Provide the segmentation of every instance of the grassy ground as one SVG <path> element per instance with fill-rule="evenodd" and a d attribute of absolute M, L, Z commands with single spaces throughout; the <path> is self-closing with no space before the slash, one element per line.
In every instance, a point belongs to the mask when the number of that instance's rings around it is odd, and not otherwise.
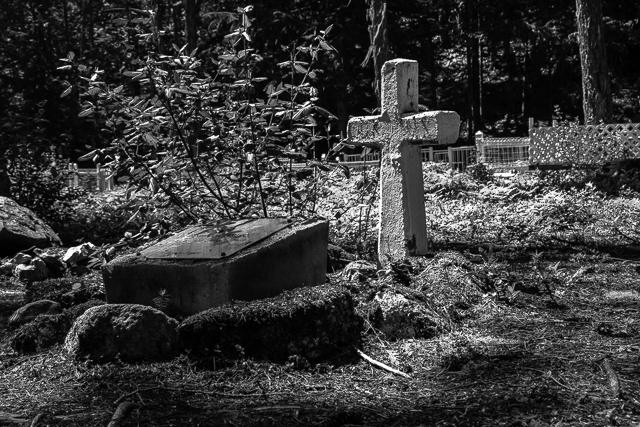
<path fill-rule="evenodd" d="M 184 356 L 167 363 L 139 365 L 112 364 L 97 366 L 73 364 L 58 346 L 45 353 L 19 357 L 10 351 L 4 326 L 11 311 L 20 304 L 21 285 L 7 281 L 0 283 L 0 335 L 0 425 L 37 425 L 74 426 L 107 425 L 121 403 L 130 402 L 128 414 L 120 425 L 343 426 L 575 426 L 640 426 L 640 260 L 632 243 L 617 236 L 599 247 L 597 241 L 573 240 L 566 244 L 561 241 L 580 236 L 569 222 L 540 222 L 535 230 L 513 232 L 528 239 L 498 241 L 493 252 L 480 250 L 492 229 L 458 232 L 446 221 L 464 223 L 464 211 L 457 216 L 445 216 L 431 231 L 449 229 L 456 233 L 453 238 L 433 241 L 443 249 L 457 248 L 457 252 L 439 253 L 433 258 L 414 260 L 403 285 L 420 293 L 446 313 L 451 331 L 433 338 L 390 341 L 369 327 L 362 351 L 369 356 L 407 374 L 398 376 L 360 359 L 342 365 L 331 361 L 315 366 L 280 365 L 253 360 L 209 361 L 206 368 Z M 345 284 L 352 289 L 399 286 L 394 275 Z M 440 196 L 444 204 L 472 206 L 446 186 L 427 194 Z M 620 216 L 635 209 L 636 198 L 616 195 Z M 457 267 L 445 267 L 463 256 L 470 267 L 462 274 L 451 274 Z M 338 273 L 330 275 L 331 283 L 345 283 L 346 277 Z M 592 213 L 609 208 L 594 201 Z M 509 223 L 522 213 L 504 208 L 504 212 L 513 212 Z M 510 202 L 536 201 L 536 195 Z M 554 199 L 543 206 L 558 206 Z M 511 185 L 491 184 L 496 188 Z"/>

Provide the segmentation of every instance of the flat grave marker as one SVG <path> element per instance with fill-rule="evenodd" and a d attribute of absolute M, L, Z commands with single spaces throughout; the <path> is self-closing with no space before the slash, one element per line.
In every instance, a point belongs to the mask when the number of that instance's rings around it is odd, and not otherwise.
<path fill-rule="evenodd" d="M 116 258 L 104 266 L 102 271 L 108 303 L 121 303 L 159 306 L 172 314 L 189 315 L 236 300 L 252 300 L 276 296 L 283 291 L 298 287 L 324 284 L 326 276 L 328 233 L 328 222 L 320 219 L 303 220 L 280 218 L 262 218 L 221 221 L 212 224 L 192 226 L 138 253 Z"/>

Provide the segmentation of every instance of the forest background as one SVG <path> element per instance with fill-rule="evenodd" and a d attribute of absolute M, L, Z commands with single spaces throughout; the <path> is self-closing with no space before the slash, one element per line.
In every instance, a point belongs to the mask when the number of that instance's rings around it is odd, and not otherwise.
<path fill-rule="evenodd" d="M 160 53 L 173 54 L 173 45 L 198 48 L 196 55 L 212 72 L 229 39 L 224 38 L 238 26 L 237 8 L 246 4 L 231 0 L 211 1 L 201 0 L 133 2 L 123 1 L 58 0 L 53 2 L 5 0 L 0 21 L 0 158 L 9 159 L 26 153 L 33 160 L 45 153 L 74 161 L 90 149 L 104 147 L 110 142 L 101 122 L 84 117 L 80 90 L 60 95 L 79 79 L 79 71 L 64 69 L 61 59 L 73 52 L 77 61 L 104 71 L 100 79 L 114 86 L 123 85 L 134 92 L 136 83 L 122 73 L 137 67 L 131 62 L 145 55 L 147 48 L 138 35 L 148 30 L 149 15 L 138 11 L 153 11 L 159 33 L 158 46 Z M 571 119 L 582 116 L 581 74 L 574 0 L 543 1 L 539 0 L 406 0 L 385 2 L 389 58 L 400 57 L 420 61 L 420 103 L 431 109 L 458 111 L 463 121 L 460 143 L 467 142 L 477 129 L 497 136 L 526 134 L 528 117 L 549 122 L 560 111 Z M 287 71 L 277 64 L 288 58 L 287 50 L 302 43 L 302 37 L 312 35 L 333 25 L 328 40 L 336 51 L 320 57 L 317 66 L 325 72 L 317 74 L 314 84 L 318 91 L 318 104 L 338 117 L 332 132 L 339 137 L 351 115 L 361 115 L 376 105 L 374 62 L 366 60 L 370 46 L 369 9 L 373 3 L 362 0 L 262 0 L 254 3 L 250 33 L 252 46 L 264 59 L 258 66 L 259 74 L 279 82 Z M 603 0 L 604 31 L 616 121 L 640 121 L 639 111 L 640 73 L 640 3 L 634 0 Z"/>

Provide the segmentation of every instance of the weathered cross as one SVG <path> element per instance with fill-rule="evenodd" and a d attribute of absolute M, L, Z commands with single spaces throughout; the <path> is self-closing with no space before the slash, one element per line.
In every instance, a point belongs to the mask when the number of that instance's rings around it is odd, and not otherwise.
<path fill-rule="evenodd" d="M 386 266 L 395 261 L 401 260 L 408 255 L 424 255 L 428 250 L 421 152 L 420 145 L 425 143 L 438 144 L 454 143 L 458 136 L 460 119 L 457 113 L 450 111 L 436 111 L 418 112 L 418 62 L 401 58 L 385 62 L 382 68 L 382 89 L 381 112 L 380 116 L 364 116 L 350 119 L 348 125 L 348 138 L 351 143 L 381 146 L 380 190 L 378 252 L 380 264 Z"/>

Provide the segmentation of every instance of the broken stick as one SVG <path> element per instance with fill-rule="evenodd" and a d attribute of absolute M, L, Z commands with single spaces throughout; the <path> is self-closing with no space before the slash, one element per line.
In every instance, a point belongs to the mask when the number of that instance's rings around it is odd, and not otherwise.
<path fill-rule="evenodd" d="M 392 373 L 407 378 L 411 378 L 408 374 L 393 368 L 381 362 L 375 360 L 365 354 L 361 350 L 356 349 L 357 353 L 365 360 L 374 366 L 382 369 Z"/>
<path fill-rule="evenodd" d="M 606 357 L 603 361 L 603 366 L 608 376 L 609 386 L 612 392 L 615 397 L 619 397 L 621 392 L 620 388 L 620 384 L 616 373 L 612 366 Z"/>
<path fill-rule="evenodd" d="M 135 409 L 141 406 L 130 402 L 121 402 L 118 406 L 111 419 L 107 427 L 119 427 L 126 417 Z"/>

